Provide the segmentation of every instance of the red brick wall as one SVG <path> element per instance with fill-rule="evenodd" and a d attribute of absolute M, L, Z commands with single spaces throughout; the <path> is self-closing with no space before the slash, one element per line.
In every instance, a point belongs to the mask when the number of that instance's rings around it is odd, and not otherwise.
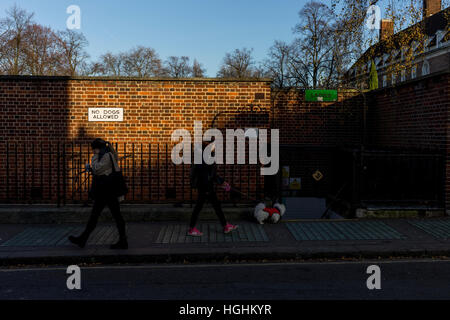
<path fill-rule="evenodd" d="M 423 16 L 426 17 L 430 16 L 437 13 L 437 12 L 441 11 L 442 7 L 442 0 L 423 0 Z"/>
<path fill-rule="evenodd" d="M 227 114 L 225 120 L 232 120 L 234 114 L 239 110 L 243 110 L 251 103 L 259 105 L 264 111 L 270 107 L 270 83 L 266 81 L 175 80 L 109 80 L 94 78 L 80 79 L 16 77 L 0 77 L 0 104 L 2 108 L 2 118 L 0 130 L 1 141 L 50 141 L 57 139 L 71 141 L 90 141 L 91 138 L 100 136 L 115 142 L 169 142 L 171 132 L 176 128 L 185 128 L 192 131 L 193 120 L 202 120 L 204 127 L 208 127 L 215 115 L 221 112 Z M 87 111 L 88 107 L 117 107 L 124 108 L 124 122 L 87 122 Z M 256 92 L 262 94 L 262 98 L 255 99 Z"/>
<path fill-rule="evenodd" d="M 1 183 L 0 188 L 1 199 L 30 199 L 33 193 L 32 189 L 42 187 L 49 201 L 54 201 L 57 194 L 65 193 L 70 198 L 83 176 L 77 180 L 77 175 L 90 158 L 88 142 L 98 136 L 117 143 L 121 156 L 126 153 L 130 156 L 121 162 L 124 171 L 133 187 L 128 197 L 137 200 L 153 199 L 163 201 L 168 198 L 165 185 L 173 186 L 178 201 L 181 194 L 190 197 L 189 178 L 189 168 L 174 167 L 170 160 L 171 143 L 170 136 L 173 130 L 183 128 L 192 131 L 194 120 L 202 121 L 204 130 L 209 129 L 215 117 L 215 125 L 221 128 L 248 126 L 267 127 L 270 104 L 270 82 L 266 80 L 258 81 L 253 80 L 231 81 L 215 79 L 185 80 L 74 78 L 54 77 L 11 77 L 1 76 L 0 81 L 0 104 L 2 111 L 0 126 L 0 176 L 2 181 L 8 181 L 8 185 Z M 238 181 L 240 186 L 255 193 L 263 181 L 255 176 L 256 168 L 249 166 L 241 166 L 232 172 L 223 172 L 231 182 Z M 119 107 L 124 109 L 124 122 L 88 122 L 88 107 Z M 46 155 L 57 150 L 57 142 L 63 143 L 58 147 L 65 158 L 58 159 Z M 66 176 L 64 183 L 58 177 Z M 62 185 L 67 186 L 64 193 Z M 84 197 L 85 192 L 79 196 Z"/>
<path fill-rule="evenodd" d="M 291 165 L 292 173 L 303 177 L 304 191 L 324 189 L 330 178 L 330 158 L 326 150 L 338 146 L 356 146 L 361 142 L 362 126 L 362 100 L 356 91 L 344 91 L 339 93 L 339 101 L 332 103 L 305 103 L 303 91 L 289 90 L 270 92 L 270 81 L 231 81 L 216 79 L 190 80 L 76 78 L 52 77 L 4 77 L 0 78 L 0 104 L 3 110 L 0 125 L 0 176 L 9 183 L 0 185 L 0 198 L 21 202 L 34 197 L 35 190 L 40 188 L 52 203 L 58 195 L 65 194 L 67 198 L 84 199 L 88 185 L 83 183 L 86 176 L 78 174 L 90 157 L 89 142 L 96 137 L 101 137 L 118 144 L 119 155 L 129 155 L 120 162 L 132 188 L 127 200 L 160 201 L 190 199 L 191 193 L 189 186 L 189 166 L 174 166 L 170 161 L 171 142 L 170 135 L 174 129 L 181 128 L 192 130 L 194 120 L 201 120 L 205 130 L 211 126 L 222 128 L 246 128 L 251 127 L 280 129 L 280 145 L 314 147 L 299 157 L 299 162 Z M 219 170 L 227 179 L 252 198 L 261 196 L 264 179 L 257 172 L 257 166 L 219 166 Z M 124 107 L 124 122 L 87 122 L 87 111 L 89 107 Z M 311 173 L 318 169 L 325 175 L 320 185 L 311 179 Z M 57 142 L 61 143 L 59 147 L 60 159 L 54 156 L 58 148 Z M 168 189 L 175 194 L 175 198 L 167 193 Z M 57 177 L 66 177 L 64 181 Z"/>
<path fill-rule="evenodd" d="M 325 103 L 311 102 L 305 102 L 304 92 L 292 89 L 274 91 L 272 95 L 273 104 L 272 117 L 272 128 L 280 128 L 280 138 L 282 144 L 292 144 L 310 146 L 334 146 L 357 145 L 361 142 L 362 124 L 361 122 L 363 101 L 356 91 L 351 90 L 343 91 L 339 91 L 338 98 L 338 102 L 329 102 Z"/>
<path fill-rule="evenodd" d="M 4 77 L 0 78 L 0 104 L 2 108 L 2 117 L 0 123 L 0 176 L 9 182 L 0 186 L 1 198 L 20 202 L 31 199 L 40 187 L 50 202 L 54 202 L 57 195 L 65 194 L 67 198 L 84 199 L 88 185 L 84 183 L 86 175 L 78 175 L 90 158 L 89 142 L 97 136 L 118 143 L 119 155 L 129 155 L 120 162 L 132 188 L 128 200 L 165 201 L 174 196 L 167 195 L 167 187 L 176 194 L 175 200 L 190 199 L 189 166 L 174 166 L 170 161 L 170 135 L 174 129 L 181 128 L 192 130 L 194 120 L 202 120 L 204 130 L 211 126 L 222 128 L 246 128 L 251 127 L 280 129 L 281 143 L 324 147 L 360 143 L 360 101 L 354 99 L 355 92 L 341 93 L 338 103 L 303 103 L 303 93 L 290 90 L 271 94 L 270 81 L 231 81 L 216 79 L 190 80 L 120 79 L 45 77 Z M 257 172 L 258 166 L 219 166 L 219 171 L 232 183 L 252 198 L 260 198 L 264 180 Z M 88 122 L 88 107 L 124 107 L 124 122 Z M 308 161 L 327 165 L 326 156 L 321 152 L 316 156 L 311 154 Z M 59 147 L 60 159 L 54 156 Z"/>
<path fill-rule="evenodd" d="M 174 166 L 170 161 L 170 135 L 176 127 L 192 130 L 193 120 L 202 120 L 204 129 L 214 126 L 220 128 L 279 128 L 281 145 L 328 148 L 360 145 L 362 134 L 362 97 L 353 91 L 340 92 L 338 103 L 305 103 L 303 92 L 292 90 L 271 92 L 269 81 L 229 81 L 217 79 L 190 80 L 120 79 L 45 77 L 11 77 L 1 76 L 0 81 L 0 105 L 2 113 L 0 124 L 0 180 L 9 182 L 0 184 L 0 200 L 29 201 L 40 186 L 50 202 L 54 202 L 58 194 L 66 194 L 67 198 L 84 199 L 87 185 L 82 183 L 86 176 L 76 177 L 90 157 L 88 142 L 99 136 L 118 144 L 118 153 L 129 156 L 120 163 L 133 188 L 128 200 L 159 201 L 190 199 L 191 194 L 189 183 L 189 166 Z M 449 158 L 450 151 L 448 142 L 449 78 L 448 74 L 407 83 L 394 89 L 378 90 L 368 95 L 369 106 L 368 121 L 369 141 L 373 146 L 407 148 L 419 147 L 440 149 Z M 219 171 L 231 182 L 253 198 L 259 198 L 264 180 L 258 173 L 256 166 L 220 166 Z M 310 178 L 312 170 L 320 169 L 324 175 L 321 188 L 327 183 L 330 160 L 326 153 L 321 150 L 302 156 L 305 163 L 312 163 L 311 168 L 299 166 L 299 175 Z M 87 122 L 88 107 L 124 107 L 124 122 Z M 447 159 L 447 206 L 450 206 L 450 167 Z M 56 143 L 61 141 L 59 162 L 53 155 L 58 147 Z M 316 190 L 316 183 L 310 179 L 310 188 Z M 169 187 L 175 198 L 166 192 Z M 65 175 L 65 182 L 58 178 Z M 283 162 L 283 149 L 280 156 Z"/>
<path fill-rule="evenodd" d="M 450 73 L 429 76 L 391 88 L 377 90 L 369 94 L 369 111 L 368 115 L 369 123 L 369 143 L 374 146 L 385 148 L 406 148 L 422 150 L 431 150 L 439 152 L 446 156 L 446 169 L 445 196 L 447 209 L 450 208 L 450 142 L 448 129 L 450 117 Z"/>
<path fill-rule="evenodd" d="M 322 103 L 305 101 L 304 91 L 292 90 L 274 90 L 272 97 L 273 104 L 272 113 L 272 127 L 280 129 L 281 146 L 280 151 L 280 161 L 282 166 L 289 166 L 291 177 L 300 177 L 302 186 L 297 194 L 303 196 L 312 196 L 317 197 L 326 195 L 334 192 L 332 182 L 332 173 L 334 148 L 345 146 L 358 146 L 362 138 L 362 110 L 363 100 L 358 96 L 358 92 L 353 90 L 339 91 L 337 102 Z M 317 182 L 312 176 L 317 170 L 321 172 L 324 178 Z"/>
<path fill-rule="evenodd" d="M 450 102 L 449 95 L 449 75 L 445 74 L 425 78 L 392 88 L 378 90 L 369 95 L 369 142 L 374 145 L 395 148 L 407 148 L 424 149 L 445 150 L 447 145 L 447 136 L 446 136 L 448 120 L 447 116 Z"/>

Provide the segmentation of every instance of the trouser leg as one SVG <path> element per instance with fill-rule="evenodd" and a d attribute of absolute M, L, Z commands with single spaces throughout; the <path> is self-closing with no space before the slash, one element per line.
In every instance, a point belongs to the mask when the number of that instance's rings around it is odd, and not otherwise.
<path fill-rule="evenodd" d="M 81 236 L 83 238 L 87 240 L 89 236 L 96 227 L 98 220 L 99 217 L 106 204 L 105 200 L 103 199 L 97 199 L 99 200 L 95 200 L 93 206 L 91 214 L 85 229 Z"/>
<path fill-rule="evenodd" d="M 116 196 L 108 199 L 107 205 L 111 212 L 116 224 L 119 234 L 120 238 L 125 238 L 126 236 L 126 231 L 125 222 L 121 214 L 120 208 L 120 204 Z"/>
<path fill-rule="evenodd" d="M 209 193 L 208 197 L 215 211 L 215 212 L 219 219 L 219 220 L 223 227 L 224 226 L 227 224 L 226 219 L 222 210 L 220 202 L 217 197 L 216 193 L 212 191 L 212 192 Z"/>
<path fill-rule="evenodd" d="M 197 222 L 197 221 L 199 214 L 203 207 L 204 203 L 206 199 L 206 194 L 205 190 L 199 190 L 198 193 L 198 198 L 191 216 L 190 223 L 190 228 L 194 228 Z"/>

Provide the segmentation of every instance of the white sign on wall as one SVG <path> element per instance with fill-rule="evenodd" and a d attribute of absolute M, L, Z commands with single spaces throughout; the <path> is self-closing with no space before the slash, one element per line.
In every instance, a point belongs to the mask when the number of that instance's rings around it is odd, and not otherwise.
<path fill-rule="evenodd" d="M 88 111 L 88 117 L 89 121 L 123 121 L 123 108 L 89 108 Z"/>

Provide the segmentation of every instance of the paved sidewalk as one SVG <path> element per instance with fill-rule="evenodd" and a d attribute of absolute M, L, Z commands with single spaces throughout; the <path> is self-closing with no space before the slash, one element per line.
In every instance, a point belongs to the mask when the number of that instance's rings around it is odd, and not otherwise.
<path fill-rule="evenodd" d="M 77 223 L 83 223 L 88 220 L 92 209 L 92 202 L 87 207 L 80 204 L 70 204 L 59 207 L 55 205 L 45 204 L 0 204 L 0 224 L 6 224 L 13 223 L 22 224 L 26 223 L 33 224 Z M 189 221 L 193 208 L 190 204 L 177 205 L 175 204 L 121 204 L 121 212 L 126 221 L 133 222 L 140 222 Z M 253 210 L 253 206 L 243 204 L 235 206 L 228 204 L 223 204 L 223 210 L 227 217 L 236 220 L 245 219 L 251 215 Z M 205 219 L 215 219 L 216 215 L 211 205 L 207 204 L 203 209 L 201 215 Z M 100 217 L 100 221 L 105 222 L 112 222 L 112 217 L 107 207 L 102 213 Z"/>
<path fill-rule="evenodd" d="M 346 257 L 361 258 L 368 258 L 402 256 L 450 256 L 450 218 L 430 219 L 353 220 L 322 220 L 284 221 L 278 224 L 269 224 L 261 225 L 248 221 L 237 222 L 241 228 L 230 234 L 224 235 L 217 221 L 202 221 L 198 226 L 205 234 L 200 239 L 186 236 L 187 226 L 185 222 L 154 222 L 128 223 L 128 229 L 130 250 L 109 250 L 109 244 L 117 240 L 117 235 L 114 225 L 109 223 L 101 223 L 92 235 L 86 248 L 80 249 L 70 244 L 67 240 L 68 235 L 80 233 L 83 228 L 81 224 L 19 224 L 8 224 L 0 225 L 0 265 L 33 264 L 110 263 L 169 262 L 196 262 L 246 260 L 310 259 L 314 258 L 329 259 Z"/>

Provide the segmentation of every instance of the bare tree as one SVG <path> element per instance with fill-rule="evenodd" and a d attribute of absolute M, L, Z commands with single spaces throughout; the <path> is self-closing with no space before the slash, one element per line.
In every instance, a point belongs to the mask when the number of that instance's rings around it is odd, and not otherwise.
<path fill-rule="evenodd" d="M 178 57 L 176 56 L 171 56 L 167 58 L 167 59 L 164 63 L 165 67 L 165 71 L 169 77 L 180 78 L 184 78 L 189 77 L 192 73 L 193 68 L 190 65 L 189 61 L 189 57 L 185 56 Z"/>
<path fill-rule="evenodd" d="M 0 20 L 0 72 L 8 74 L 18 75 L 23 73 L 24 69 L 24 39 L 27 28 L 33 23 L 33 13 L 29 13 L 15 5 L 6 11 L 6 17 Z"/>
<path fill-rule="evenodd" d="M 106 70 L 105 70 L 103 65 L 98 61 L 93 61 L 88 64 L 86 71 L 86 76 L 102 76 L 106 75 Z"/>
<path fill-rule="evenodd" d="M 122 75 L 141 77 L 167 76 L 176 78 L 189 77 L 195 74 L 200 75 L 204 72 L 199 63 L 195 60 L 192 67 L 188 57 L 184 56 L 179 57 L 173 56 L 169 57 L 164 63 L 164 68 L 158 55 L 154 49 L 140 46 L 125 52 L 115 54 L 108 52 L 102 55 L 98 61 L 91 63 L 89 73 L 91 75 L 124 76 Z"/>
<path fill-rule="evenodd" d="M 32 24 L 27 27 L 24 34 L 24 46 L 23 50 L 24 56 L 24 70 L 26 74 L 37 75 L 56 75 L 58 72 L 58 67 L 61 61 L 62 56 L 58 50 L 56 34 L 49 28 L 36 24 Z"/>
<path fill-rule="evenodd" d="M 0 20 L 0 73 L 12 74 L 17 75 L 23 74 L 40 75 L 76 75 L 79 69 L 83 68 L 88 56 L 84 48 L 88 45 L 86 38 L 82 34 L 70 30 L 62 31 L 55 33 L 52 29 L 33 23 L 33 13 L 28 13 L 24 10 L 14 5 L 12 8 L 6 11 L 7 15 L 6 18 Z"/>
<path fill-rule="evenodd" d="M 333 31 L 332 26 L 334 19 L 334 15 L 330 8 L 322 3 L 312 1 L 307 3 L 299 13 L 301 22 L 295 26 L 294 31 L 299 37 L 293 42 L 293 53 L 291 56 L 290 64 L 293 70 L 295 76 L 299 77 L 297 82 L 303 83 L 308 87 L 316 88 L 327 83 L 330 76 L 330 69 L 333 73 L 332 67 L 333 59 L 333 41 L 332 37 Z M 303 72 L 307 74 L 302 76 Z"/>
<path fill-rule="evenodd" d="M 298 44 L 299 40 L 295 40 L 291 45 L 291 54 L 288 61 L 288 76 L 290 84 L 295 87 L 308 88 L 311 86 L 310 78 L 311 78 L 310 66 L 307 61 L 303 61 L 302 58 L 303 53 L 299 49 L 301 45 Z"/>
<path fill-rule="evenodd" d="M 98 62 L 92 63 L 90 69 L 90 73 L 95 75 L 114 76 L 122 76 L 124 72 L 124 62 L 126 58 L 126 53 L 114 54 L 110 52 L 107 52 L 100 57 Z"/>
<path fill-rule="evenodd" d="M 289 65 L 291 57 L 292 51 L 292 46 L 282 41 L 276 41 L 273 45 L 269 50 L 268 54 L 268 58 L 264 62 L 264 67 L 268 76 L 273 79 L 273 86 L 277 88 L 282 88 L 290 86 L 291 82 L 290 81 L 291 74 Z"/>
<path fill-rule="evenodd" d="M 327 62 L 324 68 L 325 80 L 321 85 L 327 88 L 336 88 L 342 85 L 342 77 L 348 69 L 351 62 L 351 54 L 348 54 L 347 50 L 352 47 L 351 40 L 352 42 L 352 37 L 347 37 L 346 33 L 342 33 L 342 21 L 337 20 L 331 27 L 330 42 L 330 51 L 328 64 Z"/>
<path fill-rule="evenodd" d="M 68 75 L 73 76 L 81 73 L 81 69 L 85 68 L 85 65 L 89 56 L 85 50 L 85 48 L 88 44 L 88 42 L 83 34 L 72 30 L 66 29 L 68 30 L 57 32 L 58 48 L 61 54 L 61 61 L 60 74 Z"/>
<path fill-rule="evenodd" d="M 163 74 L 163 70 L 161 61 L 158 55 L 154 49 L 141 46 L 139 46 L 126 53 L 124 57 L 124 67 L 123 65 L 124 74 L 128 76 L 145 77 L 159 76 Z"/>
<path fill-rule="evenodd" d="M 192 67 L 192 77 L 199 78 L 205 77 L 205 75 L 206 69 L 204 69 L 201 63 L 199 63 L 195 58 Z"/>
<path fill-rule="evenodd" d="M 258 76 L 258 72 L 256 72 L 255 63 L 252 54 L 253 49 L 242 48 L 244 49 L 236 49 L 231 53 L 226 53 L 219 71 L 218 72 L 217 77 L 230 78 L 249 78 Z"/>
<path fill-rule="evenodd" d="M 347 47 L 341 47 L 341 55 L 345 55 L 349 56 L 351 61 L 356 61 L 364 52 L 368 47 L 374 43 L 374 33 L 367 29 L 365 25 L 367 16 L 367 11 L 372 4 L 375 5 L 380 1 L 377 0 L 332 0 L 334 9 L 338 19 L 339 28 L 334 31 L 346 40 Z"/>

